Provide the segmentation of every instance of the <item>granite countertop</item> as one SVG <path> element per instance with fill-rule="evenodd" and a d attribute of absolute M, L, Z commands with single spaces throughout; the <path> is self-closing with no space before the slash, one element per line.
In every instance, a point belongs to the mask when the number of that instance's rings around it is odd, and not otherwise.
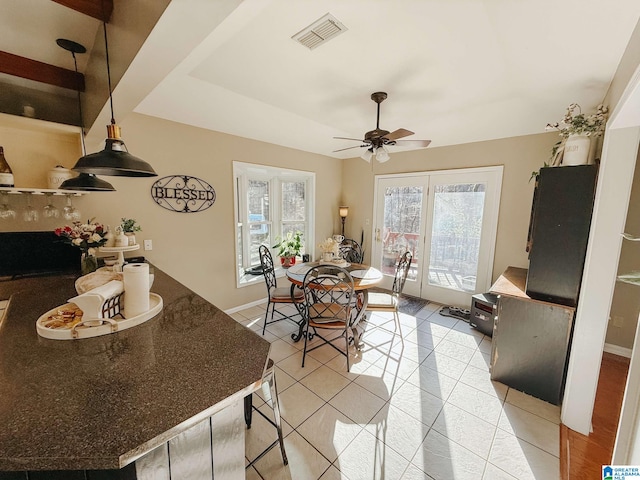
<path fill-rule="evenodd" d="M 51 340 L 37 336 L 35 323 L 39 316 L 76 295 L 74 287 L 75 276 L 69 275 L 19 279 L 0 283 L 0 299 L 10 298 L 10 304 L 0 328 L 0 471 L 31 470 L 110 469 L 123 467 L 145 451 L 166 441 L 189 427 L 195 420 L 212 413 L 231 396 L 245 395 L 242 391 L 260 379 L 268 357 L 269 343 L 157 268 L 152 291 L 163 297 L 163 311 L 142 325 L 109 335 L 79 340 Z"/>

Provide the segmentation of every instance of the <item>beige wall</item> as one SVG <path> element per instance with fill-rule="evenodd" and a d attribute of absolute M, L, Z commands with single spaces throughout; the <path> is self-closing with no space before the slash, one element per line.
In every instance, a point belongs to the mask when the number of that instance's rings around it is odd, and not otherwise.
<path fill-rule="evenodd" d="M 135 218 L 144 229 L 136 236 L 140 244 L 146 239 L 153 239 L 153 250 L 148 252 L 140 250 L 131 255 L 141 255 L 219 307 L 227 309 L 266 297 L 264 283 L 236 289 L 235 264 L 232 164 L 234 160 L 316 172 L 316 238 L 311 240 L 313 245 L 337 231 L 339 223 L 338 213 L 341 185 L 341 161 L 326 157 L 144 116 L 132 114 L 123 124 L 125 141 L 131 153 L 151 163 L 160 177 L 175 174 L 185 174 L 201 178 L 213 186 L 216 192 L 216 201 L 212 207 L 202 212 L 190 214 L 172 212 L 156 205 L 150 195 L 150 187 L 157 178 L 103 177 L 116 187 L 117 192 L 92 193 L 74 201 L 84 218 L 95 217 L 98 221 L 115 227 L 123 216 Z M 16 173 L 16 185 L 26 187 L 46 187 L 46 170 L 59 161 L 71 168 L 79 156 L 78 135 L 60 135 L 16 128 L 0 127 L 0 145 L 6 145 L 6 155 Z M 67 222 L 62 220 L 28 224 L 19 219 L 12 222 L 0 221 L 0 231 L 50 230 Z M 12 202 L 24 202 L 23 196 L 12 196 Z M 62 209 L 64 198 L 58 197 L 55 202 Z M 41 208 L 45 199 L 35 198 Z"/>
<path fill-rule="evenodd" d="M 383 164 L 372 161 L 371 165 L 359 158 L 346 160 L 343 167 L 343 203 L 351 208 L 345 229 L 348 236 L 359 240 L 363 229 L 367 259 L 371 251 L 371 235 L 374 175 L 466 168 L 473 167 L 503 165 L 504 170 L 494 265 L 492 279 L 496 279 L 508 266 L 528 267 L 528 258 L 525 251 L 534 185 L 529 180 L 532 171 L 538 170 L 548 158 L 552 147 L 559 137 L 553 133 L 525 136 L 407 152 L 396 152 L 391 154 L 391 160 Z M 365 225 L 368 218 L 369 226 Z"/>

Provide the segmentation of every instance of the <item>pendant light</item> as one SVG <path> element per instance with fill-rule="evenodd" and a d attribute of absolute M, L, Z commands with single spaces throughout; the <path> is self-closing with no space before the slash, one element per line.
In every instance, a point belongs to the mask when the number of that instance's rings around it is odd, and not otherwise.
<path fill-rule="evenodd" d="M 106 23 L 103 20 L 103 27 L 105 46 L 111 117 L 111 124 L 107 126 L 107 138 L 105 142 L 105 147 L 102 151 L 84 156 L 79 159 L 73 169 L 82 173 L 114 176 L 145 177 L 157 176 L 157 174 L 147 162 L 130 154 L 120 136 L 120 128 L 116 123 L 114 117 L 108 46 Z"/>
<path fill-rule="evenodd" d="M 115 188 L 109 183 L 99 178 L 92 174 L 80 173 L 79 176 L 66 180 L 60 185 L 60 189 L 69 190 L 92 191 L 115 191 Z M 82 45 L 69 39 L 57 39 L 56 42 L 60 47 L 72 53 L 76 75 L 78 72 L 76 53 L 86 53 L 86 48 Z M 81 97 L 80 89 L 78 87 L 77 92 L 78 104 L 81 133 L 82 151 L 83 155 L 86 154 Z"/>

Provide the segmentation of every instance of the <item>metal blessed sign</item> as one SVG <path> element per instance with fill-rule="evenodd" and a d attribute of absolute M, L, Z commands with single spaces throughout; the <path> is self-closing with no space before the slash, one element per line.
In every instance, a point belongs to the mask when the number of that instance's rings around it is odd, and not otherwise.
<path fill-rule="evenodd" d="M 205 210 L 214 204 L 216 197 L 215 191 L 212 186 L 205 181 L 196 177 L 181 175 L 171 175 L 158 180 L 151 186 L 151 196 L 158 205 L 168 210 L 183 213 L 195 213 Z"/>

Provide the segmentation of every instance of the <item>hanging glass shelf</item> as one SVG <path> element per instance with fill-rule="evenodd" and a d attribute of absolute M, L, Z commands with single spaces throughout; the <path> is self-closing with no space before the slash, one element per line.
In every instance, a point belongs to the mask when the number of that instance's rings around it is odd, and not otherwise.
<path fill-rule="evenodd" d="M 10 194 L 26 194 L 30 193 L 32 194 L 41 195 L 50 194 L 63 196 L 66 195 L 81 196 L 89 193 L 88 191 L 68 190 L 55 189 L 37 188 L 9 187 L 0 187 L 0 192 L 6 192 Z"/>

